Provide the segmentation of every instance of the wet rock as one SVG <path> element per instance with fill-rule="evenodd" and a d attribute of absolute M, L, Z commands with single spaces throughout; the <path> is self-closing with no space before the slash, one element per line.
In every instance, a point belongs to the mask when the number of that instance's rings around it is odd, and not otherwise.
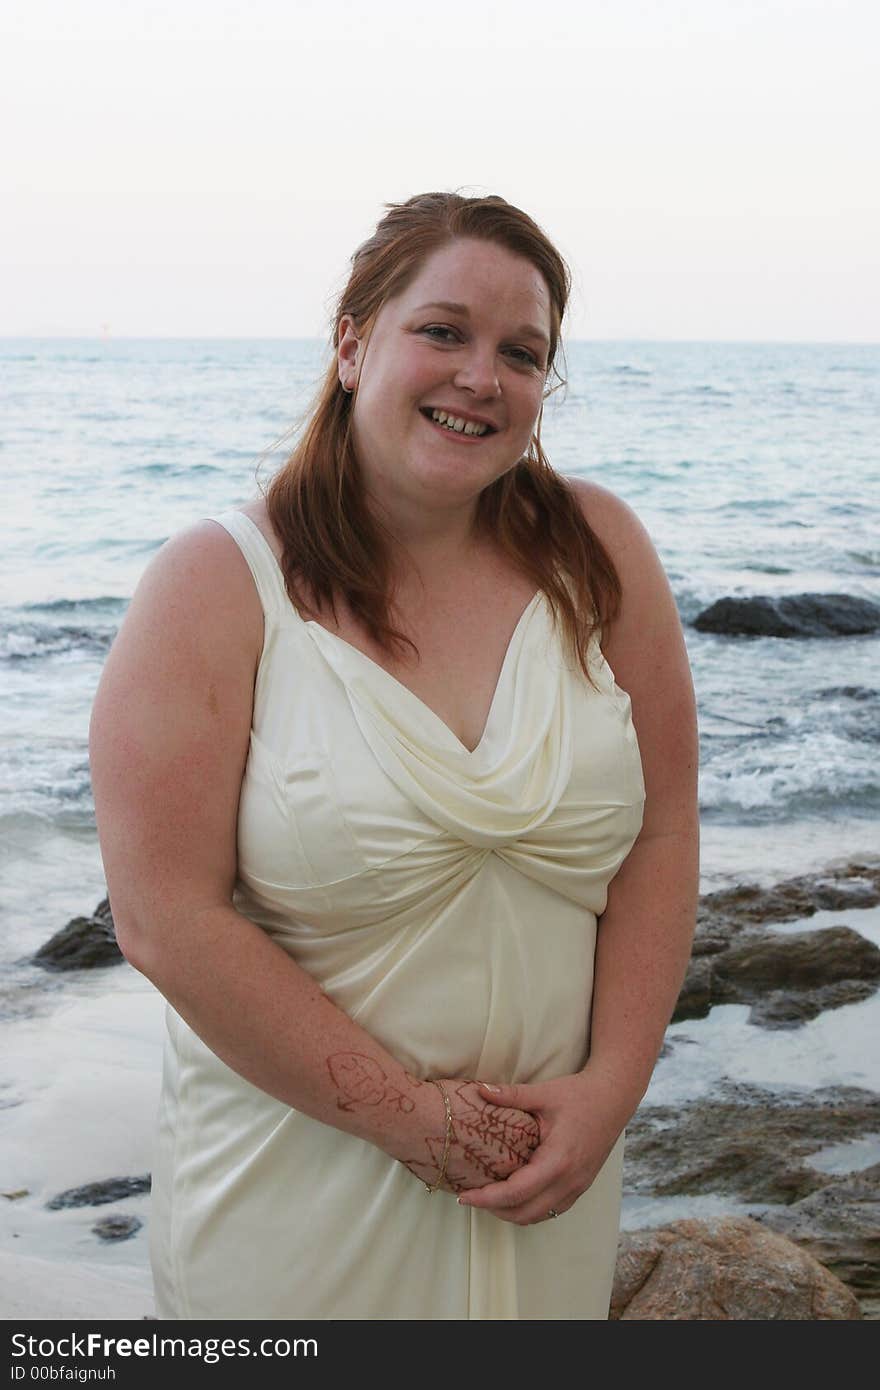
<path fill-rule="evenodd" d="M 74 918 L 47 941 L 33 957 L 34 962 L 50 970 L 71 970 L 116 964 L 124 959 L 117 943 L 109 901 L 105 897 L 90 916 Z"/>
<path fill-rule="evenodd" d="M 762 926 L 809 917 L 817 912 L 867 908 L 880 902 L 880 862 L 853 863 L 831 871 L 794 878 L 769 887 L 745 884 L 701 897 L 692 956 L 672 1021 L 704 1017 L 715 1003 L 753 1003 L 750 1022 L 763 1027 L 796 1027 L 826 1009 L 866 998 L 880 983 L 880 949 L 850 928 L 842 925 L 811 932 L 783 934 L 760 930 Z"/>
<path fill-rule="evenodd" d="M 759 934 L 733 944 L 712 962 L 715 991 L 722 997 L 724 989 L 728 989 L 731 997 L 741 1001 L 745 992 L 783 986 L 805 988 L 844 980 L 880 978 L 880 948 L 844 925 L 811 932 Z"/>
<path fill-rule="evenodd" d="M 142 1221 L 134 1216 L 112 1215 L 101 1219 L 93 1225 L 92 1232 L 104 1241 L 119 1241 L 131 1238 L 143 1225 Z"/>
<path fill-rule="evenodd" d="M 734 636 L 768 636 L 788 638 L 821 638 L 867 634 L 880 629 L 880 606 L 866 598 L 842 594 L 810 594 L 778 596 L 724 597 L 696 616 L 693 626 L 699 631 Z"/>
<path fill-rule="evenodd" d="M 752 1004 L 748 1019 L 750 1024 L 773 1030 L 797 1028 L 817 1017 L 821 1012 L 865 999 L 875 992 L 877 986 L 871 981 L 845 980 L 807 992 L 775 991 Z"/>
<path fill-rule="evenodd" d="M 708 1015 L 712 1002 L 712 981 L 713 973 L 712 962 L 708 957 L 691 957 L 687 970 L 685 980 L 679 995 L 672 1021 L 676 1022 L 693 1018 L 701 1018 Z"/>
<path fill-rule="evenodd" d="M 837 1180 L 809 1166 L 808 1157 L 828 1145 L 880 1132 L 880 1095 L 854 1087 L 823 1088 L 807 1093 L 774 1091 L 727 1081 L 721 1083 L 715 1096 L 678 1107 L 641 1107 L 627 1127 L 624 1175 L 625 1192 L 661 1196 L 721 1194 L 756 1203 L 793 1204 Z"/>
<path fill-rule="evenodd" d="M 725 1218 L 704 1221 L 684 1220 L 651 1230 L 626 1233 L 621 1237 L 609 1318 L 618 1320 L 855 1320 L 861 1317 L 858 1301 L 846 1286 L 804 1249 L 748 1218 Z"/>
<path fill-rule="evenodd" d="M 880 861 L 854 862 L 837 869 L 797 877 L 766 887 L 754 884 L 745 884 L 703 895 L 700 900 L 698 912 L 698 936 L 728 942 L 731 934 L 753 925 L 757 926 L 809 917 L 821 910 L 843 911 L 874 906 L 880 903 Z"/>
<path fill-rule="evenodd" d="M 151 1183 L 150 1174 L 142 1176 L 109 1179 L 84 1185 L 58 1194 L 46 1204 L 49 1209 L 54 1210 L 85 1206 L 103 1205 L 150 1191 Z"/>
<path fill-rule="evenodd" d="M 753 930 L 721 951 L 692 957 L 671 1021 L 675 1022 L 706 1016 L 714 1004 L 752 1003 L 749 1023 L 767 1028 L 796 1028 L 826 1010 L 868 998 L 880 985 L 880 948 L 849 928 L 842 926 L 801 933 L 761 933 Z"/>
<path fill-rule="evenodd" d="M 865 1170 L 834 1179 L 820 1190 L 785 1208 L 761 1214 L 761 1223 L 791 1239 L 826 1266 L 861 1297 L 880 1298 L 880 1163 Z"/>

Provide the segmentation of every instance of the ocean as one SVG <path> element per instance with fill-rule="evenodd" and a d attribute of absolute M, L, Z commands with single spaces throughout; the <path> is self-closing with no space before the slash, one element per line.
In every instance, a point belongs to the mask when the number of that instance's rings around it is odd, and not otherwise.
<path fill-rule="evenodd" d="M 877 850 L 880 807 L 878 637 L 820 639 L 732 638 L 699 633 L 689 624 L 704 607 L 725 595 L 831 592 L 880 599 L 880 346 L 613 342 L 576 342 L 567 346 L 567 385 L 546 406 L 543 435 L 547 455 L 561 472 L 591 476 L 631 503 L 651 534 L 667 569 L 685 627 L 700 711 L 704 887 L 807 871 L 841 855 Z M 142 570 L 164 539 L 197 519 L 254 496 L 256 469 L 266 479 L 288 454 L 291 426 L 306 408 L 327 353 L 318 340 L 22 340 L 0 341 L 3 386 L 0 449 L 4 499 L 0 581 L 0 902 L 6 919 L 2 951 L 10 961 L 27 952 L 71 915 L 93 908 L 103 889 L 87 761 L 87 719 L 103 661 Z"/>

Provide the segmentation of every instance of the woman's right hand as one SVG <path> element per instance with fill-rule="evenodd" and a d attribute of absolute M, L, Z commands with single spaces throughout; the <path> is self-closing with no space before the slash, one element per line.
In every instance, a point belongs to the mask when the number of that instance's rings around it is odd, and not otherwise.
<path fill-rule="evenodd" d="M 505 1179 L 527 1162 L 540 1141 L 539 1121 L 527 1111 L 488 1104 L 481 1094 L 475 1081 L 452 1078 L 439 1080 L 449 1099 L 452 1121 L 449 1149 L 444 1180 L 440 1184 L 441 1190 L 458 1193 Z M 409 1171 L 430 1186 L 436 1183 L 441 1170 L 446 1143 L 446 1112 L 439 1086 L 433 1082 L 424 1082 L 423 1102 L 428 1102 L 428 1092 L 433 1093 L 431 1105 L 418 1106 L 424 1111 L 426 1126 L 423 1155 L 401 1159 Z"/>

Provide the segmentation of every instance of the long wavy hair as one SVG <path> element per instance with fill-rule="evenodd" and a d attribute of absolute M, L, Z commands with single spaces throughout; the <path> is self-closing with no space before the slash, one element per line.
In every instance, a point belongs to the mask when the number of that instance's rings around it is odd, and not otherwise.
<path fill-rule="evenodd" d="M 468 197 L 434 191 L 391 205 L 372 236 L 354 252 L 350 277 L 336 304 L 331 343 L 335 353 L 307 414 L 299 441 L 266 489 L 267 512 L 282 545 L 282 568 L 289 597 L 297 610 L 318 616 L 309 599 L 335 613 L 340 593 L 376 643 L 392 656 L 405 643 L 419 656 L 415 642 L 391 624 L 392 553 L 390 533 L 367 505 L 351 434 L 352 412 L 355 395 L 342 390 L 335 355 L 342 315 L 352 316 L 359 336 L 368 336 L 381 306 L 407 288 L 432 253 L 460 237 L 493 242 L 526 259 L 541 272 L 551 295 L 551 324 L 547 382 L 553 373 L 557 385 L 545 388 L 545 398 L 565 382 L 556 365 L 562 322 L 571 289 L 569 269 L 546 235 L 528 215 L 499 196 Z M 475 523 L 481 533 L 491 535 L 521 573 L 528 575 L 545 595 L 588 681 L 591 677 L 587 650 L 593 633 L 608 626 L 619 611 L 621 585 L 611 558 L 589 526 L 568 480 L 552 468 L 540 443 L 542 407 L 526 455 L 479 494 Z"/>

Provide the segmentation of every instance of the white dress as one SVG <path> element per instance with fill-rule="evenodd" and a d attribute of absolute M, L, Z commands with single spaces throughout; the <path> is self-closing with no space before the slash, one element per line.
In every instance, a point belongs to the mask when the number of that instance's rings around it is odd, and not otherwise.
<path fill-rule="evenodd" d="M 249 565 L 265 612 L 264 646 L 256 682 L 250 750 L 239 804 L 237 908 L 292 955 L 336 1003 L 416 1076 L 533 1083 L 578 1071 L 587 1057 L 596 926 L 609 885 L 641 828 L 645 783 L 627 695 L 617 687 L 595 641 L 591 650 L 595 689 L 563 648 L 543 593 L 529 602 L 510 641 L 482 739 L 472 753 L 417 696 L 355 647 L 294 611 L 275 557 L 258 527 L 241 511 L 212 517 L 234 537 Z M 149 1236 L 158 1315 L 166 1319 L 606 1319 L 617 1247 L 623 1135 L 590 1188 L 561 1218 L 521 1228 L 426 1189 L 405 1167 L 368 1142 L 310 1118 L 257 1089 L 219 1060 L 169 1005 Z"/>

